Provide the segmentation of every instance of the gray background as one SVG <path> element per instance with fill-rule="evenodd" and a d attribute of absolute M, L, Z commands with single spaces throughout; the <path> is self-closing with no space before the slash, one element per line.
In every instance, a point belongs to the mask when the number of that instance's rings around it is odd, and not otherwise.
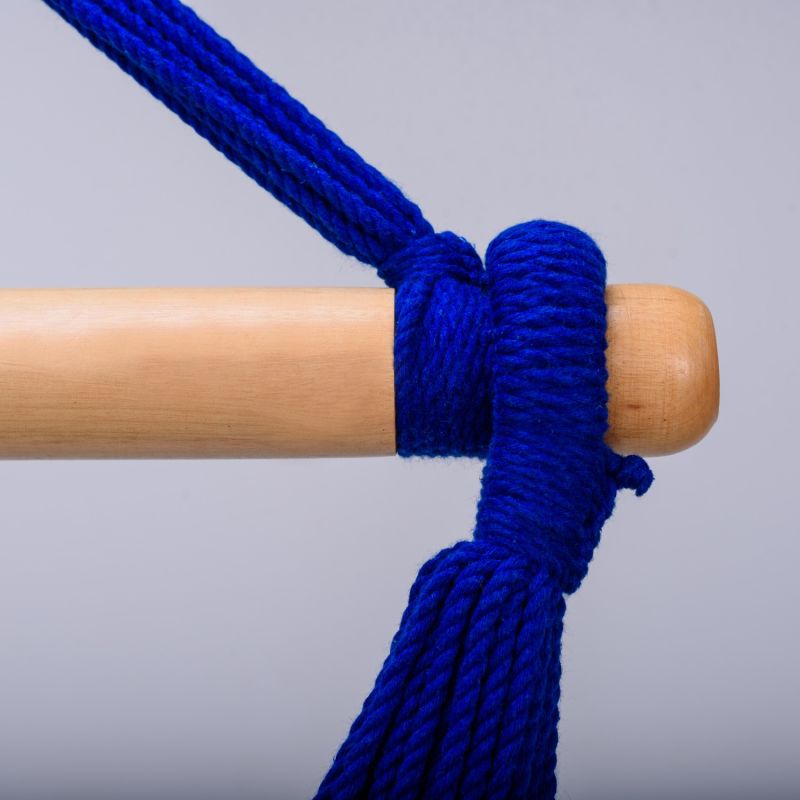
<path fill-rule="evenodd" d="M 568 220 L 588 230 L 607 252 L 611 281 L 662 282 L 682 286 L 704 297 L 715 315 L 723 370 L 720 423 L 702 444 L 686 453 L 652 462 L 658 481 L 645 500 L 622 497 L 583 589 L 570 601 L 566 627 L 559 776 L 562 798 L 800 797 L 800 676 L 797 495 L 798 291 L 800 4 L 787 2 L 273 2 L 194 1 L 197 10 L 412 195 L 438 228 L 461 231 L 483 248 L 503 227 L 537 215 Z M 470 533 L 480 464 L 389 459 L 284 462 L 0 463 L 0 797 L 296 798 L 312 793 L 379 668 L 419 564 L 439 548 Z M 243 175 L 37 1 L 3 0 L 0 30 L 0 275 L 8 286 L 245 285 L 378 285 L 373 273 L 339 254 Z"/>

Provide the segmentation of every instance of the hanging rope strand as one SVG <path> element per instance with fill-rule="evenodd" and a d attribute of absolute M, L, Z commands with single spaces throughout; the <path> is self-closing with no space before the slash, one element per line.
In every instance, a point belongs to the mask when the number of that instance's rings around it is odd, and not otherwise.
<path fill-rule="evenodd" d="M 418 208 L 304 108 L 186 7 L 171 0 L 124 2 L 45 0 L 52 7 L 99 48 L 253 178 L 344 252 L 369 264 L 379 264 L 415 237 L 433 231 Z"/>

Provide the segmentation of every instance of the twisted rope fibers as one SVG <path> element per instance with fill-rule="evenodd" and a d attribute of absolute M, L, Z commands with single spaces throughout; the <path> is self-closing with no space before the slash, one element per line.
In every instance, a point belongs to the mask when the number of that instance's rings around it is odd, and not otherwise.
<path fill-rule="evenodd" d="M 378 678 L 315 796 L 320 800 L 485 798 L 546 800 L 555 796 L 561 634 L 566 596 L 580 586 L 619 488 L 645 493 L 653 477 L 642 458 L 618 456 L 606 446 L 605 261 L 595 243 L 581 231 L 561 223 L 536 221 L 511 227 L 490 243 L 484 264 L 470 243 L 450 232 L 437 233 L 413 203 L 286 92 L 178 0 L 44 0 L 53 9 L 239 167 L 344 252 L 376 267 L 385 282 L 396 289 L 395 369 L 398 453 L 405 455 L 485 457 L 474 536 L 439 553 L 423 566 L 410 592 L 409 603 Z"/>

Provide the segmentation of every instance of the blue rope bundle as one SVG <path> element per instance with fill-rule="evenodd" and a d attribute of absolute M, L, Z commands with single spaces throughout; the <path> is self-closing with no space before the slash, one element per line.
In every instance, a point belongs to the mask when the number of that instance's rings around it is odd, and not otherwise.
<path fill-rule="evenodd" d="M 605 262 L 594 242 L 580 231 L 560 223 L 537 221 L 511 227 L 490 243 L 484 264 L 470 243 L 450 232 L 436 233 L 415 205 L 286 92 L 177 0 L 44 0 L 79 31 L 261 185 L 344 252 L 375 266 L 386 283 L 396 289 L 395 367 L 398 452 L 402 455 L 469 456 L 486 458 L 474 537 L 443 551 L 422 567 L 385 664 L 316 796 L 333 800 L 377 798 L 554 798 L 561 635 L 566 596 L 580 586 L 619 488 L 645 492 L 653 477 L 641 458 L 616 456 L 606 445 Z"/>

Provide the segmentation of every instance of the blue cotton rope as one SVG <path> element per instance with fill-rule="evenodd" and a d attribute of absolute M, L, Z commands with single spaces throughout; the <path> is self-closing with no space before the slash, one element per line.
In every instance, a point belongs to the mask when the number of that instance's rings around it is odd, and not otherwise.
<path fill-rule="evenodd" d="M 486 458 L 474 537 L 441 552 L 422 567 L 384 666 L 318 792 L 317 799 L 447 798 L 544 799 L 554 798 L 562 625 L 566 596 L 580 586 L 619 488 L 645 493 L 653 477 L 642 458 L 618 456 L 606 446 L 605 261 L 593 241 L 581 231 L 559 223 L 539 221 L 513 226 L 491 242 L 484 263 L 467 241 L 450 232 L 436 233 L 417 207 L 286 92 L 177 0 L 45 0 L 52 8 L 237 165 L 344 252 L 375 266 L 383 280 L 396 290 L 395 368 L 398 452 L 402 455 L 469 456 Z"/>

